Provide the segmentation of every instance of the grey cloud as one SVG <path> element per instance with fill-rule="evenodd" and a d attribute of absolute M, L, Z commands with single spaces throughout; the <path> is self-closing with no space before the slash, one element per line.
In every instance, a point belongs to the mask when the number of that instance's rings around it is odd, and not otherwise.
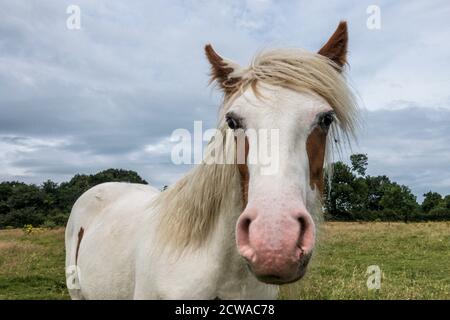
<path fill-rule="evenodd" d="M 244 65 L 260 48 L 276 46 L 299 46 L 316 51 L 328 38 L 339 20 L 348 19 L 350 30 L 350 75 L 369 110 L 359 149 L 369 154 L 371 174 L 388 174 L 395 180 L 410 185 L 418 196 L 428 188 L 450 194 L 448 170 L 449 150 L 447 145 L 450 99 L 447 88 L 449 69 L 447 40 L 450 30 L 445 28 L 447 1 L 394 4 L 381 0 L 382 18 L 382 31 L 369 31 L 365 24 L 368 1 L 335 2 L 211 1 L 206 2 L 160 1 L 123 3 L 119 2 L 80 0 L 82 30 L 72 32 L 66 28 L 66 7 L 74 1 L 1 1 L 0 10 L 0 179 L 18 179 L 38 183 L 49 178 L 62 181 L 77 173 L 90 173 L 110 167 L 122 167 L 136 170 L 146 179 L 158 185 L 172 183 L 190 167 L 170 164 L 169 154 L 152 154 L 144 151 L 147 145 L 156 143 L 169 136 L 175 128 L 192 128 L 194 120 L 204 120 L 204 127 L 214 127 L 221 95 L 207 86 L 209 67 L 203 55 L 203 45 L 212 41 L 218 52 Z M 405 10 L 409 23 L 397 17 Z M 448 109 L 435 110 L 437 105 Z"/>
<path fill-rule="evenodd" d="M 354 151 L 367 153 L 369 157 L 369 174 L 374 175 L 386 174 L 395 181 L 410 186 L 414 193 L 421 199 L 423 193 L 431 190 L 446 194 L 450 194 L 450 149 L 449 145 L 450 129 L 450 110 L 446 109 L 428 108 L 414 106 L 395 110 L 383 109 L 376 111 L 368 112 L 365 117 L 365 126 L 361 133 L 359 145 Z"/>

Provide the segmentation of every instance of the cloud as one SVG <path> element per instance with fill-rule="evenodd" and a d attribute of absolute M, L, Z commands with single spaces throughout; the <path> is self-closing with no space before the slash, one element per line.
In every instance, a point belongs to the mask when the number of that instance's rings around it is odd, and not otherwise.
<path fill-rule="evenodd" d="M 412 191 L 421 199 L 423 194 L 431 190 L 445 194 L 449 194 L 450 186 L 450 148 L 448 143 L 450 135 L 450 110 L 445 109 L 412 106 L 400 109 L 382 109 L 367 113 L 364 133 L 362 133 L 359 151 L 369 154 L 369 168 L 368 173 L 372 175 L 379 175 L 386 174 L 393 180 L 411 187 Z"/>
<path fill-rule="evenodd" d="M 39 183 L 47 179 L 66 180 L 76 173 L 91 173 L 110 167 L 122 167 L 136 170 L 147 180 L 159 186 L 173 182 L 191 167 L 171 165 L 168 138 L 173 130 L 179 128 L 192 129 L 194 120 L 203 120 L 205 128 L 215 126 L 220 94 L 207 86 L 209 69 L 203 53 L 204 44 L 211 42 L 220 53 L 242 64 L 248 63 L 255 52 L 266 47 L 301 47 L 315 51 L 326 41 L 340 20 L 348 19 L 350 31 L 350 78 L 367 110 L 366 127 L 358 149 L 368 153 L 371 174 L 387 174 L 395 180 L 410 185 L 417 195 L 431 189 L 450 194 L 448 171 L 449 148 L 445 143 L 449 132 L 445 125 L 450 107 L 449 87 L 450 49 L 447 18 L 450 7 L 447 1 L 403 3 L 380 1 L 382 30 L 367 30 L 366 25 L 366 8 L 372 1 L 328 2 L 322 1 L 289 1 L 277 2 L 268 0 L 188 2 L 181 1 L 121 2 L 78 0 L 81 11 L 81 30 L 67 30 L 66 25 L 66 9 L 73 1 L 46 1 L 32 2 L 21 0 L 1 3 L 0 17 L 0 179 L 15 179 Z"/>

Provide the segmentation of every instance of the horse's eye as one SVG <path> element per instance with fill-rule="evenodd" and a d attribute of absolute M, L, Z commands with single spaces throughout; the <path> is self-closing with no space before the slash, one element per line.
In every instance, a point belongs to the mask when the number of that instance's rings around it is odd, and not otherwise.
<path fill-rule="evenodd" d="M 230 129 L 236 129 L 241 128 L 241 125 L 239 119 L 237 119 L 234 115 L 230 114 L 227 114 L 226 117 L 226 121 Z"/>
<path fill-rule="evenodd" d="M 330 112 L 331 113 L 325 113 L 325 114 L 321 116 L 320 123 L 321 127 L 325 129 L 328 129 L 333 122 L 334 120 L 334 114 Z"/>

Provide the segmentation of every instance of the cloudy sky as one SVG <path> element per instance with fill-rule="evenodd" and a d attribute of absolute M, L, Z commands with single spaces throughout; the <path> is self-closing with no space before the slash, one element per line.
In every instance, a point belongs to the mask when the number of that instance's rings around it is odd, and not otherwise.
<path fill-rule="evenodd" d="M 111 167 L 132 169 L 158 187 L 176 181 L 189 167 L 171 164 L 169 136 L 177 128 L 193 129 L 193 120 L 203 120 L 206 128 L 214 127 L 220 95 L 207 85 L 209 68 L 203 54 L 203 44 L 211 42 L 221 54 L 242 64 L 248 63 L 255 52 L 267 47 L 301 47 L 315 52 L 329 38 L 340 20 L 348 20 L 350 34 L 349 77 L 364 106 L 364 126 L 360 133 L 359 145 L 354 145 L 352 152 L 366 152 L 369 157 L 369 175 L 386 174 L 396 181 L 409 186 L 418 197 L 429 189 L 450 195 L 450 22 L 450 4 L 448 0 L 396 1 L 284 1 L 257 0 L 241 1 L 180 1 L 20 0 L 0 0 L 0 180 L 16 180 L 37 183 L 50 179 L 60 182 L 68 179 L 76 173 L 92 173 Z M 70 30 L 65 23 L 69 16 L 66 12 L 68 5 L 78 5 L 80 9 L 81 30 Z M 381 29 L 370 29 L 366 26 L 369 5 L 378 5 L 381 11 Z"/>

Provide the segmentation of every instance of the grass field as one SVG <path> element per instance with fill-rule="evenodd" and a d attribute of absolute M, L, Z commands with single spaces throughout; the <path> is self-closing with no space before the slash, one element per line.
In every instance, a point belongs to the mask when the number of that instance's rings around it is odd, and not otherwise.
<path fill-rule="evenodd" d="M 280 298 L 285 299 L 450 299 L 450 222 L 435 223 L 327 223 L 322 226 L 318 247 L 306 277 L 299 283 L 282 287 Z M 65 287 L 64 266 L 64 229 L 41 230 L 28 234 L 21 230 L 0 230 L 0 299 L 67 299 L 68 295 Z M 381 289 L 369 291 L 366 285 L 367 277 L 366 270 L 369 265 L 378 265 L 383 273 Z"/>

